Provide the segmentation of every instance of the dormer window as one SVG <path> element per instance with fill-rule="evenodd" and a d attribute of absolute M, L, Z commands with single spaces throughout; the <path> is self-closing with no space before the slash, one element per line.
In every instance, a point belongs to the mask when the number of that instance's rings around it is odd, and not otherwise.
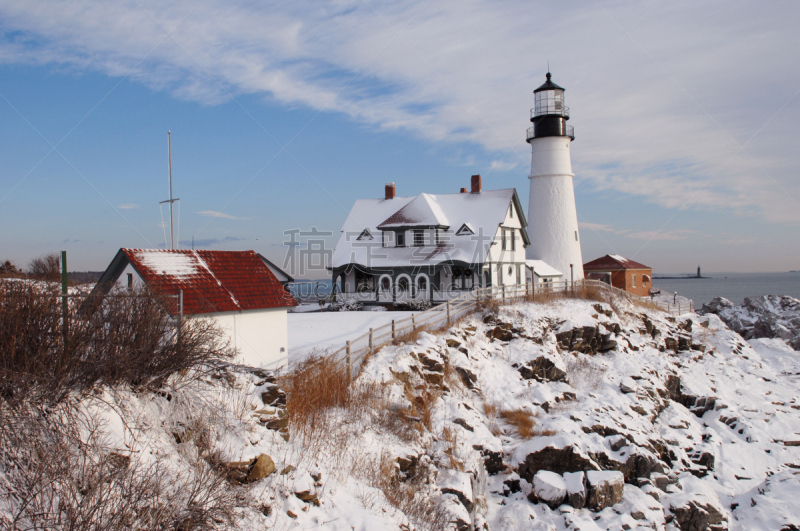
<path fill-rule="evenodd" d="M 414 245 L 419 247 L 424 246 L 424 230 L 420 229 L 413 230 Z"/>
<path fill-rule="evenodd" d="M 365 240 L 372 240 L 374 239 L 369 229 L 365 228 L 362 232 L 357 239 L 358 240 L 360 241 Z"/>
<path fill-rule="evenodd" d="M 457 236 L 467 235 L 471 235 L 475 233 L 474 232 L 472 228 L 466 223 L 464 223 L 458 230 L 456 233 Z"/>
<path fill-rule="evenodd" d="M 396 236 L 396 246 L 399 247 L 405 247 L 405 234 L 402 232 L 398 232 Z"/>

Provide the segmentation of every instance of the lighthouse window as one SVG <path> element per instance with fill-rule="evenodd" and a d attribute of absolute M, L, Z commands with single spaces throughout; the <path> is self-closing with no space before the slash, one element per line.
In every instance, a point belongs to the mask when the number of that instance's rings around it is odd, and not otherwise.
<path fill-rule="evenodd" d="M 578 241 L 578 233 L 579 232 L 575 231 L 575 241 Z"/>

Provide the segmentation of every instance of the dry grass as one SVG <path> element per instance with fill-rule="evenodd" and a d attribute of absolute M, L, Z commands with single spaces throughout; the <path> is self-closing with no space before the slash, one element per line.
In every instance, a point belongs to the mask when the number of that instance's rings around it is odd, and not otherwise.
<path fill-rule="evenodd" d="M 505 423 L 514 427 L 520 436 L 526 439 L 532 438 L 536 434 L 534 428 L 536 421 L 535 415 L 530 410 L 522 408 L 508 410 L 499 410 L 498 415 Z"/>
<path fill-rule="evenodd" d="M 599 388 L 603 381 L 606 370 L 604 366 L 592 360 L 589 356 L 583 355 L 570 356 L 567 362 L 567 374 L 568 380 L 573 388 L 591 390 Z"/>
<path fill-rule="evenodd" d="M 393 342 L 394 345 L 409 344 L 415 344 L 420 337 L 422 333 L 432 333 L 436 332 L 426 325 L 419 325 L 406 332 L 398 334 Z"/>

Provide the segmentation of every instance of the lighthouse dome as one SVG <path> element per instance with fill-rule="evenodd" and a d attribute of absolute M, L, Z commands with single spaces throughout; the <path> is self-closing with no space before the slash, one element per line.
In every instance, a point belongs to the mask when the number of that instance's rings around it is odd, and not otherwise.
<path fill-rule="evenodd" d="M 551 73 L 547 71 L 546 78 L 546 82 L 534 90 L 534 94 L 547 90 L 559 90 L 563 92 L 566 89 L 564 89 L 551 81 Z"/>

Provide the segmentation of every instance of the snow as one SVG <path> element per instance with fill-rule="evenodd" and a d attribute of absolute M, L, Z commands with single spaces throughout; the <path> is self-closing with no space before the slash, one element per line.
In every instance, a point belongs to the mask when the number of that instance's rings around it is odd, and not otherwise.
<path fill-rule="evenodd" d="M 535 274 L 540 277 L 545 277 L 549 278 L 554 277 L 560 277 L 564 274 L 542 260 L 534 260 L 530 259 L 525 261 L 529 268 L 532 268 Z"/>
<path fill-rule="evenodd" d="M 287 314 L 288 322 L 289 346 L 289 363 L 295 363 L 307 357 L 312 351 L 321 353 L 328 349 L 333 350 L 343 347 L 347 340 L 351 340 L 369 331 L 369 328 L 375 328 L 388 324 L 393 320 L 400 320 L 411 316 L 415 312 L 399 312 L 346 311 L 338 312 L 292 313 Z"/>
<path fill-rule="evenodd" d="M 545 501 L 559 505 L 563 501 L 567 494 L 567 487 L 564 480 L 561 475 L 548 471 L 539 470 L 533 478 L 533 492 L 539 498 Z"/>
<path fill-rule="evenodd" d="M 379 229 L 396 227 L 399 228 L 412 226 L 425 227 L 449 227 L 450 224 L 440 205 L 437 202 L 436 197 L 422 193 L 402 208 L 393 214 L 384 222 L 378 225 Z"/>
<path fill-rule="evenodd" d="M 136 254 L 143 264 L 154 272 L 178 278 L 185 278 L 197 274 L 199 269 L 205 265 L 200 263 L 199 258 L 194 254 L 171 253 L 163 251 L 151 250 L 134 250 L 133 253 Z"/>

